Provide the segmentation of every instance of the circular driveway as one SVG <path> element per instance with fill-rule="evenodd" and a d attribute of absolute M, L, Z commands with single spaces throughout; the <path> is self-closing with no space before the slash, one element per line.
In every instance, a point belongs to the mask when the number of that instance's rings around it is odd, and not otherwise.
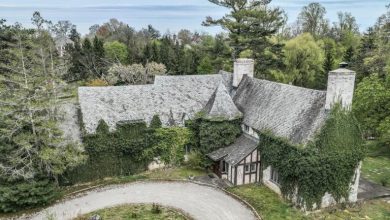
<path fill-rule="evenodd" d="M 187 182 L 139 182 L 135 183 L 117 186 L 112 186 L 88 192 L 83 196 L 65 201 L 48 208 L 33 216 L 28 219 L 40 220 L 45 219 L 49 216 L 52 216 L 59 220 L 65 220 L 72 219 L 81 214 L 85 214 L 94 211 L 123 204 L 150 203 L 155 203 L 180 209 L 195 219 L 204 220 L 252 220 L 256 218 L 252 211 L 243 204 L 226 194 L 220 190 L 210 187 Z"/>

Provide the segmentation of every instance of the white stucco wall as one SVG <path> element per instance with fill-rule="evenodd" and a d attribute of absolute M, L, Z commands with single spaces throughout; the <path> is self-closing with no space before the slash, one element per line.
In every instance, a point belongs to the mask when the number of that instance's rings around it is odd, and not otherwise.
<path fill-rule="evenodd" d="M 237 184 L 235 185 L 243 185 L 243 181 L 244 169 L 244 165 L 238 165 L 237 168 Z"/>
<path fill-rule="evenodd" d="M 278 194 L 281 195 L 281 191 L 279 186 L 271 181 L 270 182 L 271 176 L 271 166 L 267 167 L 267 169 L 263 170 L 263 181 L 264 185 L 265 185 L 272 190 Z"/>

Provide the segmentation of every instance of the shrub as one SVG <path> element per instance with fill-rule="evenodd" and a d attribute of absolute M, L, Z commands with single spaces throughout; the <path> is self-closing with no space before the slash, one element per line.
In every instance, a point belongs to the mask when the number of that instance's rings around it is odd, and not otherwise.
<path fill-rule="evenodd" d="M 46 205 L 51 203 L 56 200 L 59 196 L 57 187 L 53 181 L 45 180 L 33 180 L 30 182 L 16 182 L 12 184 L 4 185 L 0 185 L 0 212 L 14 212 L 22 209 L 38 207 Z"/>
<path fill-rule="evenodd" d="M 210 161 L 206 156 L 201 153 L 197 151 L 193 151 L 188 155 L 188 159 L 186 163 L 186 166 L 192 169 L 204 169 L 211 165 Z"/>
<path fill-rule="evenodd" d="M 154 115 L 150 124 L 150 128 L 155 129 L 160 128 L 162 127 L 162 123 L 158 115 Z"/>
<path fill-rule="evenodd" d="M 153 203 L 151 211 L 153 214 L 160 214 L 162 212 L 161 207 L 160 205 Z"/>

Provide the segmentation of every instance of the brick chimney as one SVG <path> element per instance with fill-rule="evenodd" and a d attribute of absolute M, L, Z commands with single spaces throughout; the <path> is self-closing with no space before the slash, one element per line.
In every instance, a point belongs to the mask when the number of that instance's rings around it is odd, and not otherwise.
<path fill-rule="evenodd" d="M 354 91 L 356 74 L 354 71 L 347 69 L 348 64 L 344 62 L 340 64 L 340 68 L 329 72 L 328 79 L 327 91 L 325 109 L 330 110 L 335 103 L 341 103 L 342 107 L 347 109 L 351 109 Z"/>
<path fill-rule="evenodd" d="M 233 87 L 237 88 L 239 85 L 244 75 L 246 75 L 253 78 L 254 76 L 254 60 L 252 59 L 248 59 L 238 58 L 234 63 L 233 85 Z"/>

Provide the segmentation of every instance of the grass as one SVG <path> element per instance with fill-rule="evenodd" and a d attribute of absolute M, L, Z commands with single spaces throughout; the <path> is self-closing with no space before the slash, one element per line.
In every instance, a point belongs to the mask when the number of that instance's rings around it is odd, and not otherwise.
<path fill-rule="evenodd" d="M 352 206 L 347 208 L 337 207 L 331 208 L 305 215 L 304 213 L 295 208 L 289 203 L 285 201 L 272 191 L 266 187 L 261 185 L 244 185 L 246 186 L 235 187 L 228 190 L 244 199 L 253 206 L 264 220 L 339 220 L 358 220 L 362 219 L 371 220 L 383 220 L 390 219 L 390 204 L 382 200 L 374 200 Z"/>
<path fill-rule="evenodd" d="M 367 156 L 363 162 L 362 169 L 362 176 L 367 179 L 376 183 L 380 184 L 384 186 L 390 187 L 390 150 L 381 146 L 375 141 L 367 142 Z"/>
<path fill-rule="evenodd" d="M 103 219 L 118 220 L 128 220 L 132 219 L 145 220 L 183 220 L 190 219 L 180 212 L 174 209 L 163 207 L 156 205 L 124 205 L 116 207 L 109 208 L 96 211 L 79 217 L 74 220 L 89 220 L 93 216 L 97 214 Z"/>
<path fill-rule="evenodd" d="M 285 202 L 276 194 L 272 191 L 266 187 L 261 185 L 247 185 L 243 186 L 231 188 L 227 190 L 237 195 L 245 200 L 253 206 L 259 214 L 264 220 L 278 220 L 282 219 L 291 220 L 308 219 L 303 213 L 296 209 L 292 207 L 289 203 Z"/>

